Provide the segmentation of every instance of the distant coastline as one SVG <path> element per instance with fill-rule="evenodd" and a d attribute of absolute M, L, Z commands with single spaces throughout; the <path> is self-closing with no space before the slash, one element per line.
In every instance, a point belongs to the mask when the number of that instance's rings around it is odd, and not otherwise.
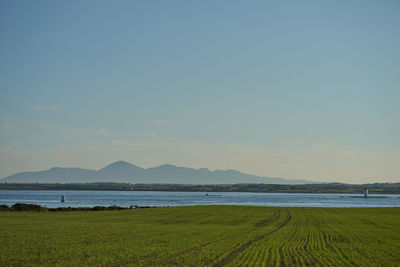
<path fill-rule="evenodd" d="M 176 184 L 135 184 L 123 183 L 101 182 L 99 183 L 67 183 L 63 184 L 59 183 L 0 183 L 0 190 L 77 190 L 100 191 L 176 191 L 199 192 L 243 192 L 276 193 L 340 193 L 361 194 L 363 189 L 368 187 L 370 194 L 400 194 L 400 183 L 385 183 L 363 184 L 348 184 L 338 183 L 316 184 L 293 185 L 281 184 L 243 184 L 198 185 Z"/>

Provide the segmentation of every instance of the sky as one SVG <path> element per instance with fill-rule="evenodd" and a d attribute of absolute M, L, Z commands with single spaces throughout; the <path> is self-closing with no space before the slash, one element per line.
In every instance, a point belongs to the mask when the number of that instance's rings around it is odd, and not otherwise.
<path fill-rule="evenodd" d="M 0 177 L 23 171 L 44 170 L 55 166 L 99 169 L 114 161 L 123 160 L 145 168 L 169 163 L 180 166 L 215 169 L 234 169 L 255 175 L 327 182 L 336 181 L 349 183 L 400 182 L 400 15 L 400 2 L 396 0 L 372 1 L 176 1 L 16 1 L 0 1 Z"/>

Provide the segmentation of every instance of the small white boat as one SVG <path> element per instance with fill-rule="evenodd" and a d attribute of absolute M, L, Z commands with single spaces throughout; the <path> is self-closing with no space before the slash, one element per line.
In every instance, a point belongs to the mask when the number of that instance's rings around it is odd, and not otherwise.
<path fill-rule="evenodd" d="M 67 202 L 67 200 L 65 195 L 62 195 L 61 198 L 61 202 Z"/>

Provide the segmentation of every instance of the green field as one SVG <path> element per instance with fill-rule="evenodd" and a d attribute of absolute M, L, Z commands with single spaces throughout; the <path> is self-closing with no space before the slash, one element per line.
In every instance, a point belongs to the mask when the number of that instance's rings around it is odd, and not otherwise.
<path fill-rule="evenodd" d="M 198 206 L 190 207 L 155 208 L 135 210 L 67 212 L 0 212 L 0 266 L 57 266 L 81 266 L 85 265 L 120 266 L 128 265 L 137 266 L 236 266 L 240 265 L 257 266 L 400 266 L 400 208 L 290 208 L 227 206 Z"/>

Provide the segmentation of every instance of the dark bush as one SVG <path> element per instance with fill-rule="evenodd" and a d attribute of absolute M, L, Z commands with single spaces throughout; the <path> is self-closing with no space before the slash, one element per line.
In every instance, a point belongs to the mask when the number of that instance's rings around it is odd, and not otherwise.
<path fill-rule="evenodd" d="M 49 210 L 45 207 L 40 206 L 40 205 L 33 204 L 15 203 L 11 208 L 11 210 L 16 211 L 39 211 L 37 212 L 43 211 L 47 211 Z"/>
<path fill-rule="evenodd" d="M 127 208 L 117 206 L 115 205 L 111 206 L 110 206 L 106 209 L 111 210 L 118 210 L 125 209 Z"/>
<path fill-rule="evenodd" d="M 11 209 L 6 205 L 0 205 L 0 211 L 8 211 Z"/>
<path fill-rule="evenodd" d="M 118 210 L 129 209 L 125 207 L 120 207 L 115 205 L 106 207 L 104 206 L 96 206 L 92 208 L 90 207 L 63 207 L 51 208 L 43 207 L 39 205 L 32 204 L 16 203 L 18 204 L 14 204 L 11 208 L 6 205 L 0 205 L 0 211 L 43 211 L 58 212 L 79 211 L 97 211 L 114 210 Z M 135 206 L 135 208 L 148 208 L 148 206 L 143 207 Z"/>
<path fill-rule="evenodd" d="M 107 207 L 101 206 L 96 206 L 91 209 L 94 211 L 107 210 Z"/>

